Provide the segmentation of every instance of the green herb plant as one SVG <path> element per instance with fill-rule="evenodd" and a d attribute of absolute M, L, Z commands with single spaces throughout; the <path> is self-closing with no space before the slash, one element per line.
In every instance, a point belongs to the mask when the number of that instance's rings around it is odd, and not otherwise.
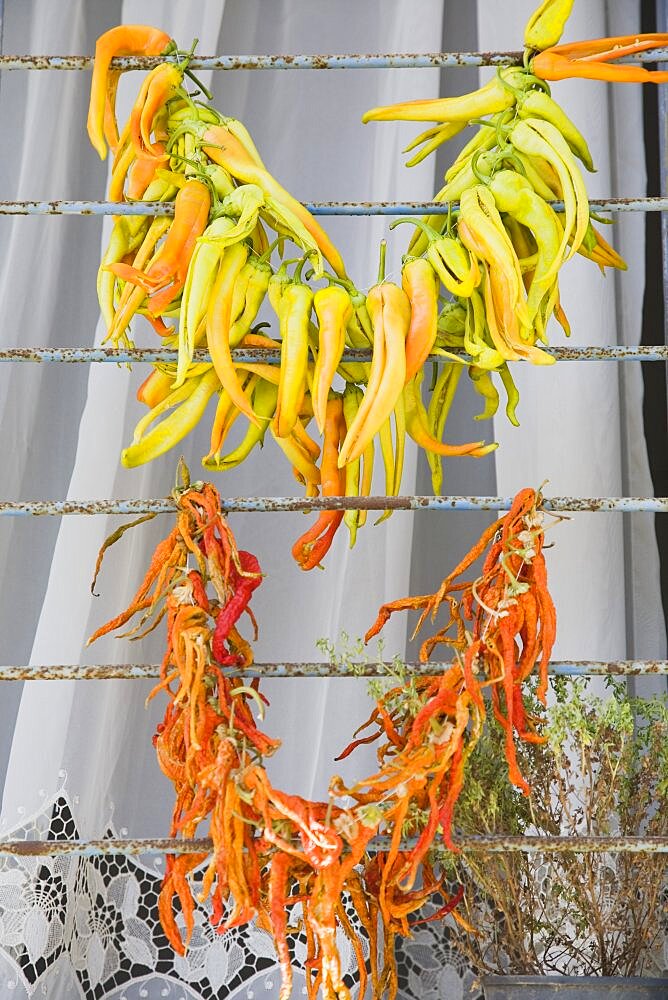
<path fill-rule="evenodd" d="M 668 927 L 668 864 L 665 854 L 617 852 L 545 852 L 470 853 L 440 855 L 449 881 L 464 885 L 465 897 L 458 910 L 472 930 L 450 919 L 449 932 L 453 943 L 479 973 L 625 976 L 650 975 L 662 969 L 657 952 Z M 623 682 L 610 681 L 606 698 L 589 693 L 586 681 L 553 679 L 555 699 L 547 714 L 546 743 L 520 746 L 520 766 L 533 791 L 527 799 L 507 783 L 502 730 L 492 719 L 469 762 L 465 784 L 456 810 L 454 829 L 458 835 L 478 834 L 588 836 L 668 836 L 668 705 L 663 698 L 640 699 L 628 696 Z"/>

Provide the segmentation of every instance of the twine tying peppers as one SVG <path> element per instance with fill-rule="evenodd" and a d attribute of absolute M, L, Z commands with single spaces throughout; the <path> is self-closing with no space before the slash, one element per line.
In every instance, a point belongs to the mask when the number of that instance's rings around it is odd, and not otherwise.
<path fill-rule="evenodd" d="M 524 792 L 530 791 L 516 763 L 515 740 L 539 740 L 538 721 L 525 708 L 524 699 L 538 670 L 537 697 L 544 702 L 556 617 L 547 587 L 540 495 L 528 488 L 517 495 L 510 511 L 490 527 L 434 594 L 383 605 L 366 641 L 377 634 L 394 611 L 413 609 L 422 611 L 416 630 L 445 607 L 447 622 L 422 644 L 421 657 L 426 662 L 441 643 L 454 653 L 454 664 L 437 676 L 399 679 L 377 696 L 374 710 L 338 759 L 348 756 L 358 745 L 377 742 L 378 771 L 348 787 L 336 774 L 330 781 L 328 801 L 317 802 L 283 792 L 270 782 L 264 763 L 281 745 L 260 728 L 267 703 L 256 679 L 248 686 L 226 675 L 227 666 L 250 666 L 253 650 L 237 627 L 244 613 L 256 627 L 249 603 L 263 577 L 256 557 L 238 549 L 213 486 L 189 481 L 185 471 L 183 485 L 173 493 L 179 510 L 175 527 L 157 547 L 144 580 L 129 607 L 95 632 L 90 641 L 138 620 L 128 634 L 138 639 L 165 620 L 167 640 L 160 682 L 149 697 L 165 692 L 170 700 L 154 739 L 159 765 L 175 786 L 176 798 L 170 836 L 191 838 L 208 822 L 213 854 L 169 856 L 159 902 L 160 921 L 171 946 L 183 954 L 193 933 L 195 902 L 210 902 L 210 922 L 219 933 L 253 920 L 273 936 L 282 974 L 281 1000 L 292 995 L 292 965 L 287 932 L 302 929 L 307 939 L 306 978 L 308 995 L 350 1000 L 336 943 L 337 928 L 346 933 L 357 956 L 361 995 L 365 995 L 368 962 L 373 998 L 396 996 L 395 936 L 410 934 L 415 912 L 443 886 L 436 848 L 458 849 L 452 839 L 454 810 L 464 780 L 467 761 L 481 733 L 489 703 L 505 729 L 509 779 Z M 370 942 L 368 959 L 343 907 L 347 895 Z M 332 400 L 326 418 L 340 434 L 341 400 Z M 480 556 L 485 560 L 478 580 L 464 582 L 460 579 Z M 373 854 L 369 846 L 378 833 L 390 836 L 390 848 Z M 461 891 L 437 913 L 462 921 L 456 909 Z M 125 531 L 123 527 L 105 543 L 96 568 L 97 577 L 104 550 Z M 412 848 L 403 844 L 408 835 L 418 838 Z M 383 945 L 380 963 L 378 945 L 381 932 Z M 177 923 L 175 899 L 182 917 Z"/>

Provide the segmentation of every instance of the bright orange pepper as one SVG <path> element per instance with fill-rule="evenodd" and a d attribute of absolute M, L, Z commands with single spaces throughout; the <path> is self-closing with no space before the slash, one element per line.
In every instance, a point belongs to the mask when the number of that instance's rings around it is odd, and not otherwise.
<path fill-rule="evenodd" d="M 654 48 L 665 47 L 668 42 L 668 34 L 650 33 L 627 36 L 618 36 L 584 41 L 551 47 L 536 55 L 531 62 L 531 71 L 539 78 L 553 81 L 572 78 L 583 78 L 615 82 L 649 82 L 660 83 L 668 81 L 668 71 L 651 71 L 636 65 L 608 65 L 614 60 Z"/>
<path fill-rule="evenodd" d="M 120 25 L 106 32 L 97 39 L 87 124 L 90 140 L 102 160 L 107 156 L 107 143 L 113 151 L 118 141 L 118 133 L 115 116 L 115 97 L 120 71 L 110 69 L 111 59 L 117 56 L 152 56 L 162 54 L 171 44 L 170 36 L 164 32 L 150 26 L 134 25 Z"/>

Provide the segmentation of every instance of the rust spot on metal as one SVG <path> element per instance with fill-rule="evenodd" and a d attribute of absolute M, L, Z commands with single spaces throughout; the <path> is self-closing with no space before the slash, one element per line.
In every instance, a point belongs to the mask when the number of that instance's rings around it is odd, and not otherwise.
<path fill-rule="evenodd" d="M 155 679 L 160 676 L 160 666 L 156 664 L 122 664 L 0 666 L 0 681 L 63 680 Z M 234 678 L 369 677 L 388 676 L 388 664 L 383 662 L 351 662 L 341 663 L 319 662 L 288 662 L 255 663 L 245 668 L 226 668 L 226 675 Z M 668 660 L 622 660 L 618 661 L 570 660 L 550 662 L 549 668 L 551 676 L 574 677 L 615 675 L 619 676 L 658 675 L 668 674 Z M 408 661 L 404 665 L 409 675 L 416 676 L 438 675 L 452 665 L 449 661 L 434 661 L 422 662 Z"/>
<path fill-rule="evenodd" d="M 455 838 L 455 844 L 464 852 L 503 853 L 509 852 L 540 853 L 619 853 L 623 852 L 649 854 L 668 853 L 668 837 L 641 837 L 635 836 L 617 837 L 509 836 L 493 835 Z M 131 855 L 154 854 L 195 854 L 208 855 L 212 849 L 212 841 L 207 838 L 180 840 L 168 838 L 129 839 L 102 839 L 86 841 L 61 840 L 0 841 L 0 855 L 31 856 L 55 856 L 69 854 L 96 855 L 118 854 Z M 376 849 L 387 849 L 388 837 L 376 837 L 372 843 Z M 406 841 L 406 846 L 416 842 L 412 839 Z"/>

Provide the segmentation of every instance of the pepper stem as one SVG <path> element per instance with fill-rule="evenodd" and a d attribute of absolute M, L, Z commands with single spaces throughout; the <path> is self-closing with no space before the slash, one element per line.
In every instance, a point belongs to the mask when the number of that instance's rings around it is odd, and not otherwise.
<path fill-rule="evenodd" d="M 357 296 L 361 294 L 351 280 L 333 275 L 325 271 L 321 277 L 327 280 L 331 284 L 337 285 L 343 288 L 352 296 Z"/>
<path fill-rule="evenodd" d="M 273 252 L 280 243 L 281 237 L 279 237 L 270 244 L 262 255 L 258 257 L 258 263 L 263 264 L 268 263 L 270 259 Z"/>
<path fill-rule="evenodd" d="M 385 279 L 386 263 L 386 258 L 387 242 L 384 238 L 380 243 L 379 269 L 378 272 L 378 284 L 382 283 Z"/>
<path fill-rule="evenodd" d="M 410 217 L 403 217 L 392 222 L 389 228 L 393 230 L 397 225 L 405 223 L 410 223 L 414 225 L 423 232 L 431 240 L 435 240 L 439 238 L 441 234 L 439 233 L 424 220 Z"/>
<path fill-rule="evenodd" d="M 487 155 L 486 151 L 481 150 L 476 152 L 471 159 L 471 170 L 479 182 L 486 185 L 489 184 L 490 177 L 488 175 L 484 175 L 478 168 L 478 164 L 481 158 L 482 157 Z"/>
<path fill-rule="evenodd" d="M 210 102 L 213 98 L 212 93 L 192 71 L 187 67 L 194 54 L 195 49 L 199 42 L 199 38 L 195 38 L 191 46 L 190 50 L 186 51 L 176 49 L 176 53 L 179 60 L 178 64 L 185 74 L 199 89 Z"/>
<path fill-rule="evenodd" d="M 310 250 L 301 257 L 293 274 L 293 279 L 296 283 L 301 281 L 302 271 L 306 262 L 310 257 L 314 255 L 315 251 L 314 250 Z"/>

